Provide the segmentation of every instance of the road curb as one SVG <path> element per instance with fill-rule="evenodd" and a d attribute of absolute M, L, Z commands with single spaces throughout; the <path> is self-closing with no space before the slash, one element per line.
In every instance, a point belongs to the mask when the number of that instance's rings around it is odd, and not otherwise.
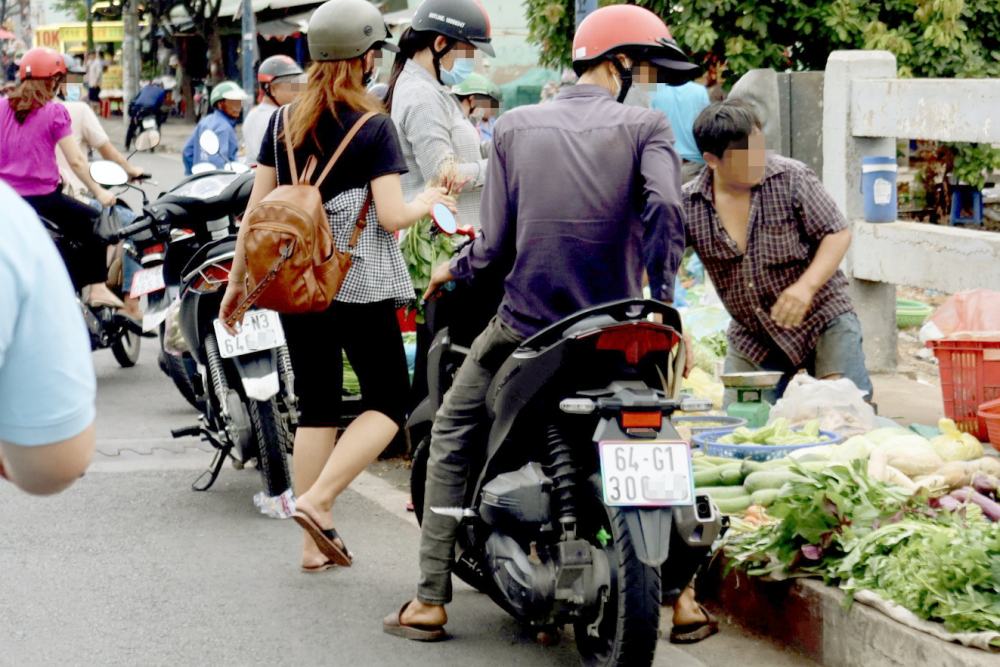
<path fill-rule="evenodd" d="M 997 654 L 946 642 L 908 627 L 861 603 L 845 608 L 845 596 L 840 590 L 807 578 L 780 582 L 766 582 L 737 571 L 723 577 L 721 563 L 717 560 L 709 575 L 700 579 L 700 594 L 712 599 L 738 624 L 797 650 L 826 667 L 911 667 L 915 665 L 933 665 L 937 667 L 997 667 Z"/>

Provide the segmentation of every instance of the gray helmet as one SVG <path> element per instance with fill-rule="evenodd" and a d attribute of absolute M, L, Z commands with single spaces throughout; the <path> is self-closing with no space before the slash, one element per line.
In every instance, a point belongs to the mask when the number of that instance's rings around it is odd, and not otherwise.
<path fill-rule="evenodd" d="M 381 48 L 395 52 L 398 48 L 387 41 L 391 36 L 381 12 L 367 0 L 328 0 L 314 11 L 308 25 L 308 44 L 310 56 L 314 61 L 329 61 L 346 60 L 360 57 L 373 48 Z"/>

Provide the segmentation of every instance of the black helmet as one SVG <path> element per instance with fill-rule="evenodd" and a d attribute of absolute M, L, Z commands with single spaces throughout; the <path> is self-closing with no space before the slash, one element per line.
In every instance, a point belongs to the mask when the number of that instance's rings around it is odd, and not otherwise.
<path fill-rule="evenodd" d="M 475 47 L 492 57 L 496 55 L 491 43 L 491 25 L 489 17 L 479 0 L 424 0 L 416 10 L 411 23 L 411 29 L 415 31 L 431 31 Z"/>
<path fill-rule="evenodd" d="M 266 59 L 260 64 L 257 75 L 258 82 L 262 84 L 269 84 L 276 79 L 283 77 L 301 75 L 303 71 L 296 61 L 286 55 L 274 55 Z"/>

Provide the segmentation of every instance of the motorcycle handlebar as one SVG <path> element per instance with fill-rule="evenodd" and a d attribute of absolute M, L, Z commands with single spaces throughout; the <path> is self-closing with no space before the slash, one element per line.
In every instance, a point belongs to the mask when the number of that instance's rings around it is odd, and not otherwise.
<path fill-rule="evenodd" d="M 124 227 L 116 233 L 116 239 L 119 241 L 123 240 L 128 237 L 146 230 L 152 227 L 156 222 L 154 218 L 150 217 L 149 218 L 133 224 Z"/>

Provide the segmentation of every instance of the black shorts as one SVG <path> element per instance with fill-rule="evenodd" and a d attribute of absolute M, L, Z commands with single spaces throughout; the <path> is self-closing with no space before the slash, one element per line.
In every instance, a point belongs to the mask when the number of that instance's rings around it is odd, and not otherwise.
<path fill-rule="evenodd" d="M 94 103 L 100 103 L 100 97 L 101 87 L 90 87 L 88 91 L 89 100 Z"/>
<path fill-rule="evenodd" d="M 343 382 L 342 349 L 346 355 L 359 380 L 362 398 L 362 411 L 374 410 L 385 415 L 401 426 L 405 423 L 409 389 L 408 369 L 395 307 L 392 301 L 362 304 L 334 302 L 328 310 L 318 313 L 281 315 L 295 375 L 295 390 L 299 399 L 300 427 L 334 427 L 339 425 L 340 407 Z"/>

